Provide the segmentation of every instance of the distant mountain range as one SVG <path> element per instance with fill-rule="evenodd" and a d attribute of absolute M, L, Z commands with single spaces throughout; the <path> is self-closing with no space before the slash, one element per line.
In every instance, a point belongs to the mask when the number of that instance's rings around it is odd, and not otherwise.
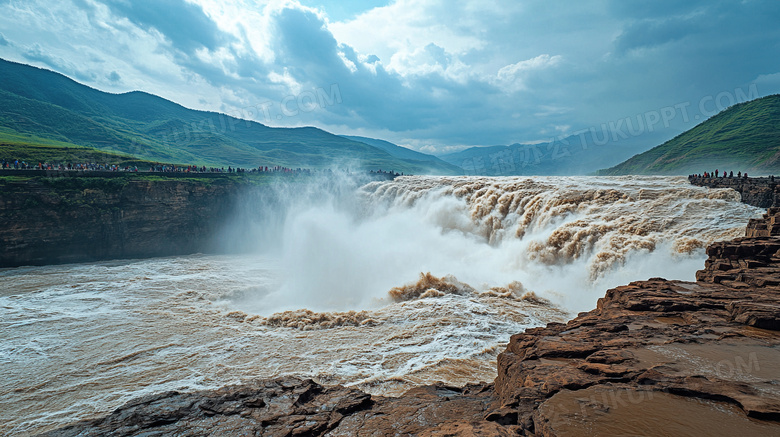
<path fill-rule="evenodd" d="M 385 151 L 395 157 L 409 161 L 417 161 L 434 171 L 429 174 L 446 175 L 458 175 L 463 174 L 463 169 L 458 166 L 446 162 L 435 156 L 426 154 L 403 147 L 397 145 L 384 140 L 355 136 L 343 136 L 346 138 L 354 141 L 361 142 Z"/>
<path fill-rule="evenodd" d="M 610 141 L 610 133 L 591 129 L 565 138 L 534 144 L 514 144 L 507 146 L 474 147 L 437 157 L 408 149 L 383 140 L 353 136 L 338 136 L 314 127 L 292 128 L 274 128 L 218 113 L 193 110 L 151 94 L 137 91 L 120 94 L 110 94 L 80 84 L 58 73 L 0 59 L 0 159 L 25 159 L 32 162 L 63 159 L 81 161 L 93 158 L 142 165 L 151 162 L 243 167 L 272 166 L 319 168 L 341 165 L 354 168 L 391 170 L 411 174 L 453 175 L 466 174 L 495 176 L 506 175 L 578 175 L 595 173 L 606 175 L 643 174 L 689 174 L 719 169 L 760 173 L 780 173 L 780 94 L 736 105 L 649 151 L 647 140 L 640 136 Z"/>
<path fill-rule="evenodd" d="M 367 143 L 368 139 L 356 141 L 312 127 L 296 128 L 275 128 L 213 112 L 192 110 L 157 96 L 137 91 L 120 94 L 110 94 L 80 84 L 58 73 L 0 59 L 0 154 L 2 159 L 16 159 L 6 155 L 11 150 L 33 154 L 36 146 L 46 145 L 48 150 L 64 147 L 83 151 L 85 147 L 156 162 L 218 166 L 256 167 L 260 165 L 315 168 L 339 165 L 369 169 L 381 169 L 416 174 L 461 174 L 460 169 L 444 164 L 434 157 L 414 152 L 407 157 L 397 150 L 393 153 Z"/>
<path fill-rule="evenodd" d="M 616 164 L 647 148 L 641 137 L 624 139 L 617 142 L 610 141 L 610 133 L 587 130 L 580 134 L 535 144 L 515 144 L 504 146 L 473 147 L 457 152 L 438 156 L 444 161 L 462 168 L 466 174 L 495 176 L 514 175 L 582 175 L 591 173 L 607 165 Z"/>
<path fill-rule="evenodd" d="M 667 175 L 682 175 L 709 172 L 719 169 L 720 171 L 747 172 L 751 174 L 780 174 L 780 95 L 771 95 L 732 106 L 695 127 L 656 147 L 635 156 L 613 167 L 598 172 L 602 175 L 654 174 Z"/>

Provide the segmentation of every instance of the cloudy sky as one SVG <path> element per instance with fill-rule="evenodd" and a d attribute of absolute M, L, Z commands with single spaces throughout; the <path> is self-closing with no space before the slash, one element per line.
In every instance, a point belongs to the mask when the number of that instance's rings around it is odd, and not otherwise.
<path fill-rule="evenodd" d="M 378 137 L 425 151 L 442 153 L 467 146 L 541 141 L 672 107 L 681 110 L 657 135 L 669 137 L 696 124 L 700 107 L 711 111 L 743 96 L 763 96 L 780 92 L 780 0 L 584 0 L 570 1 L 530 0 L 79 0 L 0 0 L 0 57 L 54 70 L 106 92 L 148 91 L 192 108 L 224 112 L 275 126 L 315 125 L 335 133 Z"/>

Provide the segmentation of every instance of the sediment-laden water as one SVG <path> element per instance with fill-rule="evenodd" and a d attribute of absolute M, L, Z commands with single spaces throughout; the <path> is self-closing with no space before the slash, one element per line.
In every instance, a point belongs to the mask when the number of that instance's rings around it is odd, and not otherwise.
<path fill-rule="evenodd" d="M 0 270 L 0 434 L 28 435 L 108 412 L 132 398 L 159 391 L 212 388 L 249 379 L 293 375 L 357 386 L 373 393 L 396 395 L 415 385 L 439 380 L 454 384 L 494 379 L 495 358 L 511 335 L 529 327 L 568 319 L 573 312 L 590 309 L 607 288 L 651 277 L 692 280 L 706 257 L 703 249 L 711 242 L 740 236 L 748 219 L 763 211 L 740 203 L 736 192 L 691 187 L 684 178 L 642 177 L 606 178 L 583 177 L 499 178 L 403 177 L 329 195 L 329 188 L 298 196 L 306 187 L 285 188 L 286 205 L 242 209 L 242 222 L 257 220 L 253 231 L 225 232 L 225 239 L 239 238 L 257 250 L 244 255 L 207 255 Z"/>

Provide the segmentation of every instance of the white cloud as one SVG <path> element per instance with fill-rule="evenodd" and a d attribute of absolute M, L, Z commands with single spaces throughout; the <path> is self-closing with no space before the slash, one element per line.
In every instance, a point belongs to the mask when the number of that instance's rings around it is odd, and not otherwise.
<path fill-rule="evenodd" d="M 562 60 L 562 56 L 558 55 L 552 56 L 548 54 L 543 54 L 536 57 L 505 66 L 498 70 L 496 78 L 496 84 L 506 90 L 511 91 L 517 91 L 527 89 L 525 81 L 529 75 L 535 72 L 559 65 Z"/>
<path fill-rule="evenodd" d="M 356 73 L 358 70 L 357 66 L 355 62 L 347 58 L 345 53 L 343 51 L 339 51 L 337 54 L 344 64 L 352 73 Z"/>
<path fill-rule="evenodd" d="M 347 22 L 330 23 L 328 27 L 338 41 L 350 45 L 361 53 L 377 55 L 387 65 L 388 69 L 403 74 L 418 74 L 419 70 L 407 61 L 413 58 L 431 44 L 442 49 L 446 53 L 456 57 L 485 47 L 488 42 L 482 39 L 477 28 L 486 24 L 470 17 L 478 11 L 482 14 L 491 13 L 485 2 L 469 2 L 434 0 L 399 0 L 390 5 L 373 9 Z M 482 8 L 476 7 L 476 3 L 482 4 Z M 460 8 L 464 3 L 467 11 Z"/>
<path fill-rule="evenodd" d="M 300 94 L 303 88 L 301 84 L 297 82 L 295 78 L 292 76 L 287 68 L 283 68 L 281 74 L 273 71 L 268 74 L 268 79 L 273 83 L 278 84 L 282 84 L 291 94 L 296 95 Z"/>

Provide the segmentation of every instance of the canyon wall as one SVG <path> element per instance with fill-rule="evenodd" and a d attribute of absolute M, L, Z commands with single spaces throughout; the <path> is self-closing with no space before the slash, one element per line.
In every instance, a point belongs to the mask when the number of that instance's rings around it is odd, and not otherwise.
<path fill-rule="evenodd" d="M 211 251 L 216 247 L 214 238 L 233 210 L 240 184 L 229 178 L 186 179 L 182 178 L 135 178 L 129 177 L 0 177 L 0 267 L 83 262 L 110 259 L 166 256 Z"/>

